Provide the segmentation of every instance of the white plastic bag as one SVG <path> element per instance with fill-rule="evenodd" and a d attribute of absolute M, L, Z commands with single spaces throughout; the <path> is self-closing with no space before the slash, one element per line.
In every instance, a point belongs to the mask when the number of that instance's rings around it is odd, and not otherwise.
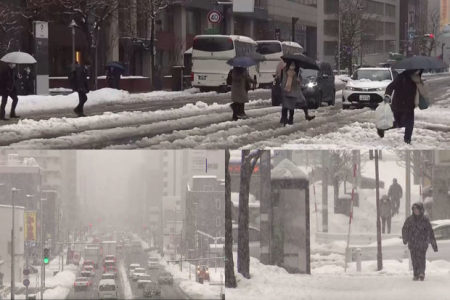
<path fill-rule="evenodd" d="M 376 126 L 378 129 L 385 130 L 389 129 L 393 127 L 394 120 L 394 116 L 390 105 L 384 101 L 382 102 L 381 102 L 376 110 Z"/>

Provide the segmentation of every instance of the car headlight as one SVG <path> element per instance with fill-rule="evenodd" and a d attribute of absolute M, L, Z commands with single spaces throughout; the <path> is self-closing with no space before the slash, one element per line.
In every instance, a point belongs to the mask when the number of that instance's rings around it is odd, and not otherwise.
<path fill-rule="evenodd" d="M 345 90 L 349 90 L 353 91 L 354 89 L 354 88 L 350 86 L 346 86 L 345 89 Z"/>
<path fill-rule="evenodd" d="M 383 91 L 386 89 L 382 87 L 379 88 L 377 88 L 376 91 Z"/>
<path fill-rule="evenodd" d="M 312 88 L 316 86 L 317 86 L 317 82 L 310 82 L 306 84 L 307 89 L 308 88 Z"/>

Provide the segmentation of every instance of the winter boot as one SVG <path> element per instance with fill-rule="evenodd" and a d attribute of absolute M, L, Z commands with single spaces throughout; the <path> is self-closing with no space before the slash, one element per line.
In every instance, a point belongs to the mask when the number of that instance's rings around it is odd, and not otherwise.
<path fill-rule="evenodd" d="M 422 281 L 424 281 L 425 275 L 424 274 L 420 274 L 419 276 L 419 280 Z"/>
<path fill-rule="evenodd" d="M 404 141 L 406 144 L 411 145 L 411 140 L 409 139 L 404 139 Z"/>
<path fill-rule="evenodd" d="M 418 281 L 419 279 L 419 277 L 415 276 L 413 277 L 413 281 Z"/>
<path fill-rule="evenodd" d="M 289 116 L 287 124 L 289 125 L 293 125 L 294 123 L 294 110 L 290 110 L 289 112 Z"/>
<path fill-rule="evenodd" d="M 384 130 L 378 129 L 377 128 L 377 132 L 380 138 L 384 138 L 384 134 L 385 134 Z"/>
<path fill-rule="evenodd" d="M 14 114 L 10 114 L 10 118 L 21 118 L 21 116 Z"/>
<path fill-rule="evenodd" d="M 306 120 L 311 121 L 314 119 L 315 119 L 316 116 L 313 116 L 307 115 L 305 116 Z"/>

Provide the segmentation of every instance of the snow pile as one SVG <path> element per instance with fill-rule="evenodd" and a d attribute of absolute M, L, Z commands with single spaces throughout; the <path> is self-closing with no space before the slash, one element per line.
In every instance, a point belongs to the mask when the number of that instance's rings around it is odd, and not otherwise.
<path fill-rule="evenodd" d="M 449 300 L 448 285 L 450 278 L 449 270 L 450 264 L 446 262 L 436 262 L 428 264 L 428 269 L 425 283 L 412 282 L 412 274 L 407 270 L 408 266 L 406 261 L 400 262 L 394 261 L 384 262 L 384 271 L 376 272 L 376 262 L 371 262 L 371 266 L 363 266 L 367 271 L 361 274 L 352 273 L 348 274 L 343 273 L 341 266 L 326 266 L 326 273 L 332 275 L 319 275 L 320 269 L 315 271 L 314 275 L 289 274 L 283 269 L 276 266 L 268 266 L 261 264 L 258 260 L 251 258 L 250 263 L 250 271 L 251 279 L 247 279 L 237 272 L 235 263 L 235 269 L 238 285 L 237 289 L 226 289 L 227 298 L 238 300 L 275 299 L 305 299 L 324 300 L 333 299 L 358 300 L 362 299 L 369 300 L 376 300 L 421 299 L 419 298 Z M 233 257 L 236 263 L 236 252 Z"/>
<path fill-rule="evenodd" d="M 124 264 L 124 262 L 123 262 L 119 264 L 119 268 L 120 276 L 122 280 L 123 286 L 123 291 L 125 299 L 133 299 L 133 296 L 130 282 L 129 281 L 128 277 Z"/>

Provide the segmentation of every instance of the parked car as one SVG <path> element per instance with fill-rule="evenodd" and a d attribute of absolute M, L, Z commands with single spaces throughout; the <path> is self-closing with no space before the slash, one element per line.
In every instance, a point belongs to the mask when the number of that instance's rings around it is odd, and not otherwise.
<path fill-rule="evenodd" d="M 98 299 L 118 299 L 118 288 L 116 284 L 115 280 L 108 279 L 104 279 L 99 282 L 98 289 Z"/>
<path fill-rule="evenodd" d="M 131 279 L 134 269 L 135 269 L 140 267 L 140 264 L 136 263 L 131 263 L 133 264 L 130 264 L 128 271 L 128 275 Z"/>
<path fill-rule="evenodd" d="M 151 280 L 151 279 L 150 275 L 146 274 L 138 276 L 137 284 L 137 288 L 139 289 L 143 289 L 147 283 L 153 282 Z"/>
<path fill-rule="evenodd" d="M 316 109 L 320 107 L 322 102 L 328 103 L 328 105 L 333 106 L 335 105 L 335 97 L 336 93 L 335 82 L 335 77 L 332 68 L 330 64 L 326 62 L 318 62 L 319 68 L 320 66 L 320 71 L 314 70 L 302 69 L 301 75 L 302 77 L 302 91 L 308 103 L 308 107 Z"/>
<path fill-rule="evenodd" d="M 342 95 L 343 109 L 348 109 L 352 107 L 361 108 L 367 107 L 372 108 L 376 108 L 383 100 L 387 86 L 392 82 L 397 74 L 396 72 L 389 68 L 361 68 L 356 70 L 347 82 L 344 88 Z"/>
<path fill-rule="evenodd" d="M 92 284 L 91 280 L 86 277 L 77 277 L 74 283 L 74 288 L 75 292 L 79 291 L 80 290 L 87 290 L 90 285 Z"/>
<path fill-rule="evenodd" d="M 158 279 L 158 283 L 161 285 L 165 284 L 172 285 L 173 283 L 173 276 L 168 272 L 161 272 L 159 275 Z"/>
<path fill-rule="evenodd" d="M 112 273 L 104 273 L 103 275 L 102 273 L 101 280 L 106 279 L 111 279 L 115 280 L 116 278 L 116 274 Z"/>
<path fill-rule="evenodd" d="M 149 283 L 147 283 L 144 288 L 143 295 L 143 297 L 148 298 L 160 297 L 161 295 L 161 287 L 157 284 L 153 282 Z"/>
<path fill-rule="evenodd" d="M 145 274 L 146 272 L 147 271 L 143 268 L 135 268 L 133 272 L 131 277 L 134 282 L 136 282 L 139 274 Z"/>
<path fill-rule="evenodd" d="M 260 259 L 260 231 L 256 228 L 250 226 L 249 229 L 249 246 L 250 256 L 255 258 Z M 238 230 L 238 224 L 233 224 L 232 227 L 233 247 L 233 251 L 237 252 Z"/>

